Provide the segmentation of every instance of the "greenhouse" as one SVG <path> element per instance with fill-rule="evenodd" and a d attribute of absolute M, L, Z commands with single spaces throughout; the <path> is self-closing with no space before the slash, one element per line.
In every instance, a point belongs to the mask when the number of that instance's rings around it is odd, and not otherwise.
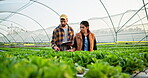
<path fill-rule="evenodd" d="M 0 78 L 148 78 L 148 15 L 148 0 L 73 0 L 75 1 L 67 0 L 0 0 Z M 61 14 L 67 14 L 66 19 L 68 18 L 66 26 L 70 27 L 74 30 L 72 42 L 73 44 L 69 46 L 71 49 L 75 48 L 73 52 L 69 52 L 69 50 L 57 51 L 55 49 L 55 45 L 53 48 L 53 40 L 59 40 L 53 37 L 60 37 L 61 40 L 61 35 L 54 36 L 54 31 L 58 26 L 62 26 L 61 18 Z M 94 40 L 97 48 L 92 51 L 88 51 L 91 49 L 91 40 L 88 41 L 87 48 L 90 47 L 86 52 L 85 50 L 86 46 L 85 41 L 90 38 L 88 34 L 86 39 L 84 39 L 82 43 L 77 42 L 77 34 L 82 32 L 82 25 L 81 25 L 83 21 L 89 21 L 89 26 L 88 30 L 94 34 Z M 64 37 L 64 39 L 69 37 L 69 28 Z M 77 48 L 83 43 L 80 52 Z M 76 44 L 76 49 L 75 47 L 75 42 L 80 44 Z M 62 46 L 62 44 L 59 45 Z"/>

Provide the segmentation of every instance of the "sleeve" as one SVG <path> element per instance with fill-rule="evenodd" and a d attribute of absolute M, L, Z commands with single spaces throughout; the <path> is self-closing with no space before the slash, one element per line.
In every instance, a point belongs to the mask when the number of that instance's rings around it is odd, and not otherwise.
<path fill-rule="evenodd" d="M 58 45 L 55 44 L 56 40 L 56 32 L 54 30 L 52 36 L 51 46 L 53 49 L 53 47 Z"/>
<path fill-rule="evenodd" d="M 74 39 L 74 45 L 72 47 L 77 49 L 77 47 L 76 36 Z"/>
<path fill-rule="evenodd" d="M 94 39 L 94 46 L 93 50 L 97 50 L 96 39 L 95 37 Z"/>

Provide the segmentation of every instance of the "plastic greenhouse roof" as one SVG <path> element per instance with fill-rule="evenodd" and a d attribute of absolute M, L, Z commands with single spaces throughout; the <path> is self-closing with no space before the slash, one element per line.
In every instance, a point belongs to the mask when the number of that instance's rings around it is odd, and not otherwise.
<path fill-rule="evenodd" d="M 19 33 L 21 35 L 23 35 L 23 32 L 27 32 L 34 31 L 38 34 L 44 29 L 49 32 L 51 36 L 52 31 L 55 27 L 59 25 L 60 21 L 59 20 L 59 15 L 64 13 L 68 15 L 69 20 L 69 24 L 74 28 L 75 32 L 79 32 L 79 23 L 84 20 L 88 20 L 89 21 L 91 26 L 90 28 L 91 30 L 95 30 L 103 28 L 113 28 L 112 31 L 117 32 L 118 32 L 118 28 L 120 30 L 125 29 L 128 27 L 139 25 L 145 25 L 144 29 L 147 33 L 148 27 L 147 25 L 148 21 L 148 17 L 145 16 L 148 14 L 148 0 L 0 0 L 0 33 L 4 34 L 0 36 L 11 34 L 15 31 Z M 133 15 L 137 12 L 136 16 Z M 45 34 L 43 31 L 41 34 Z"/>

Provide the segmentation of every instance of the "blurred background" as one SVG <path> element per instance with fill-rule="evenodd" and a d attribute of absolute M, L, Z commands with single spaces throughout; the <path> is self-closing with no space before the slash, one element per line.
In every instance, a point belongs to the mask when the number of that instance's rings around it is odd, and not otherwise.
<path fill-rule="evenodd" d="M 68 15 L 68 19 L 69 19 L 68 23 L 74 30 L 75 34 L 79 32 L 79 27 L 80 22 L 85 20 L 90 22 L 90 30 L 95 34 L 98 45 L 99 44 L 109 43 L 108 44 L 120 43 L 124 42 L 126 44 L 133 43 L 131 42 L 142 43 L 148 43 L 148 0 L 0 0 L 0 46 L 7 46 L 11 45 L 20 46 L 49 46 L 50 44 L 53 29 L 59 25 L 60 24 L 59 15 L 63 14 L 63 13 Z"/>

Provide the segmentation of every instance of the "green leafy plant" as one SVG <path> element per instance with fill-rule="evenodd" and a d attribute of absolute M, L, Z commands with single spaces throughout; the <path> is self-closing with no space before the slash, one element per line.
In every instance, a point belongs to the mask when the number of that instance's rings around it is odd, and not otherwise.
<path fill-rule="evenodd" d="M 115 67 L 111 66 L 107 63 L 94 63 L 96 64 L 88 65 L 89 70 L 88 71 L 84 76 L 86 78 L 130 78 L 128 74 L 122 73 L 121 74 L 122 68 L 118 66 Z"/>

